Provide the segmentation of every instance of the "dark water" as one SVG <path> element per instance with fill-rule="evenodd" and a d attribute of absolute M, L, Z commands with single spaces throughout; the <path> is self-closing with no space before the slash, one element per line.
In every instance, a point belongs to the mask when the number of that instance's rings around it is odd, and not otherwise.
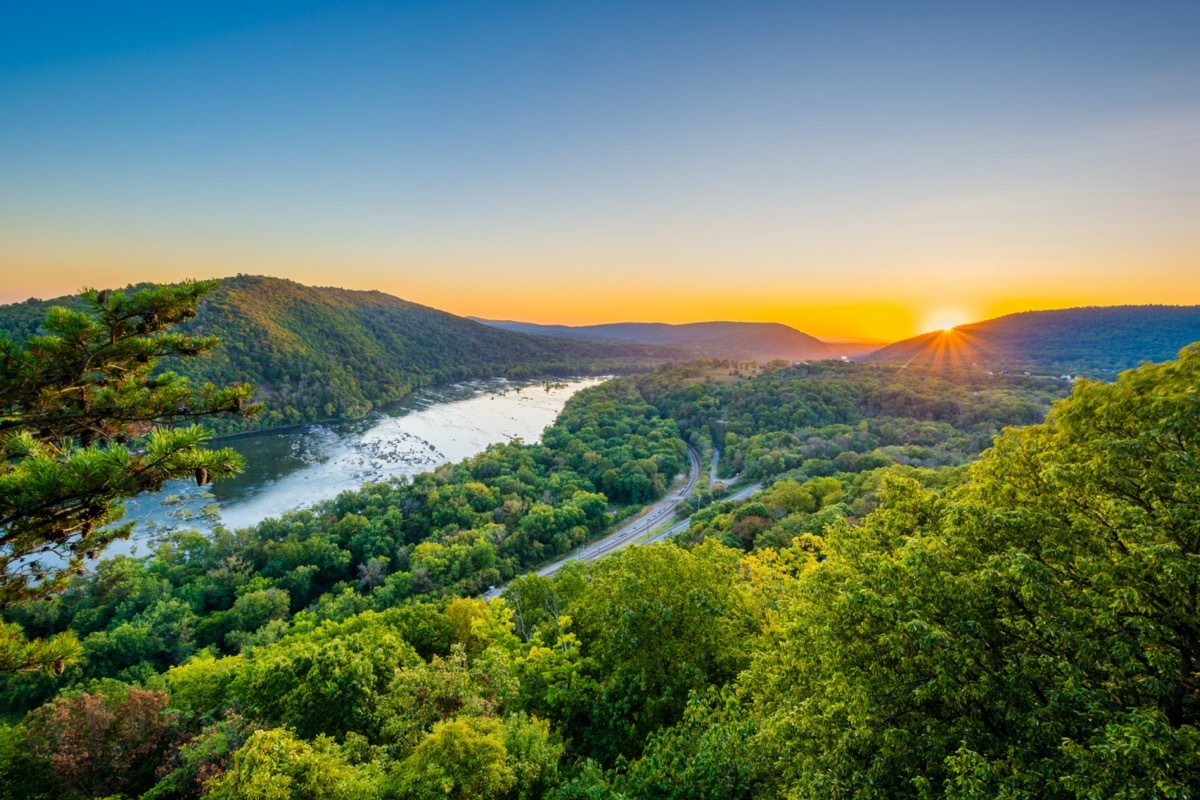
<path fill-rule="evenodd" d="M 134 537 L 109 548 L 105 555 L 145 552 L 146 546 L 172 530 L 193 529 L 208 532 L 218 525 L 233 528 L 245 527 L 288 510 L 302 508 L 368 482 L 403 475 L 411 476 L 474 455 L 494 443 L 519 439 L 533 443 L 554 420 L 568 398 L 581 389 L 599 383 L 601 379 L 589 378 L 549 384 L 495 380 L 472 382 L 418 392 L 407 401 L 357 421 L 317 424 L 219 442 L 220 446 L 231 446 L 245 457 L 248 466 L 242 475 L 201 488 L 190 481 L 174 481 L 158 493 L 128 501 L 126 518 L 138 521 Z"/>

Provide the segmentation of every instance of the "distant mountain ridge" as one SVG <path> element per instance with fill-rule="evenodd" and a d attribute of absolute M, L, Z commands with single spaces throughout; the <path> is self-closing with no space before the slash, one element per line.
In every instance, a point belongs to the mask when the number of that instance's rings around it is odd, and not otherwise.
<path fill-rule="evenodd" d="M 1183 347 L 1200 340 L 1200 306 L 1128 305 L 1020 312 L 985 321 L 955 327 L 952 331 L 929 333 L 891 344 L 863 357 L 866 361 L 960 366 L 973 364 L 1012 368 L 1036 368 L 1103 376 L 1131 368 L 1143 362 L 1159 362 L 1174 359 Z"/>
<path fill-rule="evenodd" d="M 625 342 L 588 342 L 508 332 L 380 292 L 306 286 L 282 278 L 242 275 L 221 280 L 219 287 L 203 300 L 197 317 L 182 327 L 188 331 L 218 336 L 222 343 L 208 356 L 168 365 L 196 380 L 224 384 L 242 381 L 254 384 L 268 409 L 256 425 L 262 427 L 321 419 L 357 417 L 380 405 L 401 399 L 416 388 L 436 382 L 485 377 L 526 377 L 624 372 L 688 356 L 685 351 Z M 35 333 L 49 306 L 77 303 L 74 297 L 0 305 L 0 332 L 17 339 Z"/>
<path fill-rule="evenodd" d="M 700 354 L 723 359 L 769 361 L 780 359 L 792 361 L 837 358 L 841 353 L 823 341 L 781 323 L 715 321 L 683 324 L 651 323 L 617 323 L 583 326 L 547 325 L 470 317 L 474 321 L 507 331 L 591 341 L 617 341 L 665 346 L 694 348 Z"/>

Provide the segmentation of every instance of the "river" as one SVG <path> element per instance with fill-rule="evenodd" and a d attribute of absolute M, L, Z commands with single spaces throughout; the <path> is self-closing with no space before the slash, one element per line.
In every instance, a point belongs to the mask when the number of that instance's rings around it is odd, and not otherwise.
<path fill-rule="evenodd" d="M 172 481 L 161 491 L 126 501 L 126 518 L 137 522 L 133 536 L 106 549 L 106 557 L 122 552 L 137 555 L 170 531 L 189 529 L 210 532 L 219 525 L 235 530 L 289 510 L 303 508 L 368 482 L 418 474 L 474 455 L 492 444 L 518 439 L 535 443 L 575 392 L 603 381 L 601 377 L 550 382 L 517 382 L 500 379 L 475 381 L 421 390 L 402 403 L 384 408 L 360 420 L 306 425 L 221 441 L 217 444 L 234 448 L 246 458 L 248 468 L 239 476 L 199 488 L 191 481 Z"/>

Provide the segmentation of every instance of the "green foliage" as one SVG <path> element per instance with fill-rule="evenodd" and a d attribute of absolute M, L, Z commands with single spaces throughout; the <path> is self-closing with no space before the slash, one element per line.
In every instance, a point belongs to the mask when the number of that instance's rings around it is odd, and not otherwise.
<path fill-rule="evenodd" d="M 427 737 L 400 763 L 391 779 L 388 796 L 417 800 L 439 800 L 444 797 L 459 800 L 486 800 L 504 798 L 515 800 L 530 800 L 543 796 L 555 779 L 563 745 L 552 742 L 547 724 L 521 715 L 515 715 L 500 721 L 485 717 L 465 717 L 436 723 Z"/>
<path fill-rule="evenodd" d="M 737 569 L 737 553 L 712 544 L 690 552 L 668 545 L 652 545 L 627 549 L 598 563 L 584 592 L 570 608 L 594 689 L 586 710 L 587 718 L 576 726 L 577 733 L 597 758 L 606 759 L 636 753 L 650 732 L 681 719 L 690 692 L 728 683 L 747 664 L 760 627 Z"/>
<path fill-rule="evenodd" d="M 1052 400 L 1068 391 L 1070 385 L 1056 379 L 993 375 L 975 369 L 954 372 L 837 362 L 823 362 L 766 369 L 761 375 L 733 383 L 715 384 L 704 378 L 703 365 L 692 364 L 659 370 L 638 380 L 639 392 L 664 415 L 677 418 L 687 440 L 695 446 L 719 420 L 722 474 L 758 479 L 793 471 L 804 478 L 863 472 L 894 464 L 918 467 L 937 467 L 964 464 L 987 447 L 1002 427 L 1039 422 Z"/>
<path fill-rule="evenodd" d="M 397 752 L 408 753 L 440 722 L 462 714 L 477 716 L 494 714 L 499 705 L 491 688 L 475 680 L 468 665 L 465 648 L 457 644 L 448 658 L 435 657 L 427 664 L 423 662 L 401 669 L 383 701 L 387 720 L 383 727 L 382 739 Z"/>
<path fill-rule="evenodd" d="M 30 751 L 27 744 L 27 732 L 22 725 L 0 725 L 0 796 L 17 800 L 47 800 L 60 796 L 60 789 L 47 759 Z"/>
<path fill-rule="evenodd" d="M 124 513 L 119 500 L 162 486 L 167 479 L 194 476 L 200 484 L 240 470 L 241 460 L 232 450 L 209 451 L 202 448 L 209 435 L 200 427 L 149 427 L 227 413 L 245 416 L 258 410 L 245 404 L 251 390 L 247 385 L 218 390 L 209 382 L 196 389 L 173 372 L 150 376 L 159 358 L 189 358 L 212 349 L 218 340 L 167 331 L 195 315 L 201 297 L 216 284 L 192 282 L 133 293 L 84 291 L 81 311 L 52 306 L 42 326 L 45 332 L 18 343 L 0 334 L 0 450 L 0 607 L 62 589 L 68 576 L 113 540 L 128 535 L 128 526 L 113 525 Z M 126 443 L 137 438 L 136 448 Z"/>
<path fill-rule="evenodd" d="M 758 745 L 765 775 L 791 797 L 1188 797 L 1196 792 L 1200 765 L 1197 639 L 1200 627 L 1193 600 L 1200 582 L 1197 517 L 1200 350 L 1189 349 L 1175 362 L 1128 372 L 1115 384 L 1084 383 L 1052 412 L 1046 424 L 1007 433 L 971 472 L 971 480 L 946 499 L 899 479 L 886 486 L 884 503 L 858 527 L 842 526 L 826 536 L 825 558 L 803 574 L 781 643 L 761 656 L 743 683 L 764 722 Z"/>
<path fill-rule="evenodd" d="M 802 482 L 790 479 L 779 479 L 769 488 L 741 502 L 723 501 L 715 503 L 692 515 L 689 530 L 676 535 L 676 543 L 686 545 L 714 538 L 729 547 L 752 551 L 771 549 L 782 550 L 796 545 L 819 556 L 825 530 L 839 521 L 860 519 L 878 507 L 883 485 L 892 478 L 904 478 L 916 481 L 923 487 L 944 493 L 961 484 L 966 477 L 965 468 L 932 470 L 893 465 L 863 473 L 811 479 Z"/>
<path fill-rule="evenodd" d="M 76 637 L 72 632 L 65 632 L 51 638 L 30 640 L 26 638 L 24 630 L 17 624 L 0 621 L 0 673 L 12 673 L 39 670 L 61 675 L 68 661 L 77 661 L 80 651 Z"/>
<path fill-rule="evenodd" d="M 186 663 L 172 668 L 150 683 L 156 688 L 162 687 L 169 693 L 171 709 L 188 719 L 203 718 L 213 719 L 228 705 L 229 687 L 244 666 L 246 660 L 239 656 L 216 658 L 208 651 L 202 651 Z"/>
<path fill-rule="evenodd" d="M 392 780 L 389 796 L 409 800 L 481 800 L 506 796 L 517 784 L 517 776 L 508 761 L 500 723 L 490 719 L 463 719 L 438 723 L 427 738 L 400 764 Z"/>
<path fill-rule="evenodd" d="M 275 645 L 252 652 L 230 687 L 230 694 L 250 717 L 294 728 L 301 736 L 310 737 L 322 732 L 341 735 L 349 731 L 374 734 L 381 724 L 378 713 L 382 699 L 399 668 L 417 663 L 420 657 L 389 623 L 387 617 L 368 612 L 342 624 L 326 623 L 310 633 L 294 635 Z"/>
<path fill-rule="evenodd" d="M 690 417 L 744 401 L 675 370 L 639 382 L 623 379 L 578 396 L 541 445 L 506 445 L 408 482 L 368 486 L 319 507 L 238 532 L 175 536 L 148 558 L 111 560 L 58 596 L 8 612 L 33 636 L 72 631 L 89 657 L 61 677 L 73 687 L 0 734 L 0 780 L 35 798 L 45 788 L 19 778 L 49 771 L 62 752 L 102 754 L 112 741 L 124 742 L 114 761 L 152 752 L 126 775 L 158 800 L 213 794 L 218 797 L 779 798 L 1187 798 L 1200 791 L 1200 675 L 1196 600 L 1200 579 L 1200 354 L 1197 348 L 1170 364 L 1139 369 L 1113 384 L 1079 383 L 1042 424 L 1002 433 L 977 464 L 947 469 L 898 464 L 818 476 L 798 467 L 743 502 L 717 501 L 698 512 L 679 542 L 630 548 L 593 564 L 573 563 L 549 579 L 532 574 L 510 580 L 500 601 L 460 597 L 556 551 L 556 538 L 599 534 L 612 516 L 603 476 L 628 467 L 654 482 L 680 467 Z M 749 397 L 792 410 L 748 437 L 786 434 L 798 406 L 778 397 L 805 378 L 791 367 L 740 382 Z M 42 671 L 7 678 L 4 699 L 10 712 L 41 704 L 59 689 Z M 888 373 L 812 370 L 813 397 L 869 389 Z M 825 447 L 831 463 L 879 429 L 839 422 L 798 446 Z M 89 755 L 77 793 L 132 792 Z M 154 711 L 96 733 L 134 691 L 157 699 Z M 942 409 L 961 421 L 990 406 L 986 399 Z M 903 386 L 888 401 L 912 409 L 929 399 Z M 929 431 L 890 417 L 897 437 Z M 144 679 L 146 689 L 96 678 Z M 981 443 L 1000 422 L 984 415 Z M 1012 390 L 1043 398 L 1036 382 Z M 680 427 L 663 411 L 685 413 Z"/>
<path fill-rule="evenodd" d="M 557 800 L 627 800 L 627 796 L 614 790 L 609 779 L 600 765 L 589 758 L 580 767 L 576 773 L 560 784 L 550 796 Z"/>
<path fill-rule="evenodd" d="M 632 797 L 653 797 L 665 800 L 734 800 L 758 796 L 750 745 L 756 730 L 755 722 L 746 709 L 728 694 L 711 693 L 692 695 L 682 721 L 676 725 L 660 729 L 649 739 L 642 757 L 632 763 L 619 781 L 622 791 Z"/>
<path fill-rule="evenodd" d="M 546 722 L 515 713 L 504 720 L 502 732 L 502 742 L 505 748 L 507 761 L 514 773 L 515 783 L 507 795 L 514 800 L 532 800 L 543 797 L 556 782 L 559 762 L 564 750 L 562 743 L 555 741 Z"/>
<path fill-rule="evenodd" d="M 224 718 L 207 726 L 195 737 L 178 743 L 170 757 L 158 771 L 161 778 L 151 790 L 142 795 L 142 800 L 165 800 L 169 798 L 196 797 L 205 793 L 207 783 L 225 774 L 232 765 L 234 755 L 260 727 L 231 712 Z M 177 702 L 177 698 L 172 697 L 172 703 Z"/>
<path fill-rule="evenodd" d="M 368 800 L 378 796 L 378 776 L 370 769 L 356 768 L 350 765 L 339 747 L 328 737 L 318 737 L 311 743 L 298 738 L 286 729 L 257 730 L 234 755 L 232 768 L 206 783 L 206 796 L 212 800 Z"/>
<path fill-rule="evenodd" d="M 216 618 L 219 622 L 219 629 L 228 631 L 224 636 L 224 642 L 230 650 L 239 650 L 249 634 L 255 632 L 273 620 L 286 619 L 289 615 L 291 603 L 289 591 L 279 588 L 267 588 L 241 594 L 228 611 Z"/>

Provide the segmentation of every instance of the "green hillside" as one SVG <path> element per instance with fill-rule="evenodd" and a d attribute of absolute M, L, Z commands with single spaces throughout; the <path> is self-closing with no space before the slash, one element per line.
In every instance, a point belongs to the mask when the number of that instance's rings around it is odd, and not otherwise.
<path fill-rule="evenodd" d="M 312 287 L 277 278 L 241 275 L 226 279 L 205 299 L 195 320 L 182 327 L 189 332 L 216 335 L 222 343 L 211 355 L 172 365 L 193 379 L 223 385 L 244 381 L 255 385 L 268 410 L 254 424 L 263 427 L 329 418 L 353 418 L 431 383 L 489 376 L 520 377 L 630 371 L 678 356 L 674 350 L 631 343 L 570 341 L 503 331 L 379 292 Z M 0 308 L 0 332 L 18 338 L 34 333 L 48 306 L 70 304 L 72 297 L 46 301 L 33 300 Z"/>
<path fill-rule="evenodd" d="M 1094 375 L 1112 374 L 1144 363 L 1172 360 L 1181 348 L 1200 339 L 1200 306 L 1154 306 L 1091 307 L 1019 313 L 910 338 L 883 348 L 863 357 L 868 361 L 953 366 L 976 365 L 1061 371 Z"/>

